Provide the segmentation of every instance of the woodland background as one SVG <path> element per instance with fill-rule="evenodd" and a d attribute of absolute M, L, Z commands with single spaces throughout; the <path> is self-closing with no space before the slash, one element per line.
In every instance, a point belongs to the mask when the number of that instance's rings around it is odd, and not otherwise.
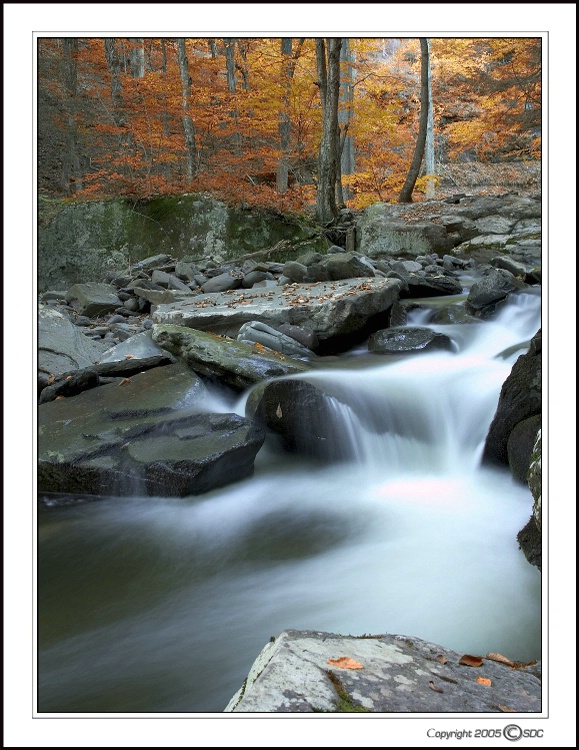
<path fill-rule="evenodd" d="M 324 110 L 314 38 L 96 38 L 38 38 L 38 187 L 40 196 L 85 199 L 124 196 L 143 198 L 203 190 L 233 205 L 273 209 L 284 213 L 304 211 L 315 202 Z M 500 192 L 513 187 L 540 186 L 542 41 L 539 37 L 445 38 L 429 38 L 432 110 L 429 124 L 430 162 L 426 158 L 414 190 L 414 201 L 451 192 Z M 342 40 L 339 70 L 338 132 L 342 194 L 338 203 L 356 209 L 378 201 L 396 201 L 412 160 L 418 132 L 421 101 L 421 56 L 418 38 L 354 38 Z"/>

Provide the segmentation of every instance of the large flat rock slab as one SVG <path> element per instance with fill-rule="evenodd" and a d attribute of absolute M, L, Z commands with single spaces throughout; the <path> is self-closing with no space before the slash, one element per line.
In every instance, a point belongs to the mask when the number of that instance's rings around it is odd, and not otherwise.
<path fill-rule="evenodd" d="M 124 379 L 117 384 L 104 385 L 68 398 L 64 398 L 40 405 L 38 411 L 39 438 L 38 443 L 38 493 L 93 495 L 132 495 L 174 497 L 200 494 L 231 483 L 252 474 L 255 457 L 265 438 L 263 431 L 250 421 L 235 414 L 208 413 L 206 406 L 207 391 L 201 380 L 182 363 L 156 368 Z"/>
<path fill-rule="evenodd" d="M 258 321 L 274 327 L 284 324 L 310 327 L 322 342 L 337 336 L 352 334 L 362 329 L 371 316 L 387 311 L 398 298 L 402 283 L 399 279 L 377 278 L 367 278 L 300 284 L 245 290 L 231 290 L 226 292 L 200 295 L 191 300 L 158 305 L 151 316 L 155 323 L 184 326 L 235 338 L 243 324 L 252 321 Z"/>
<path fill-rule="evenodd" d="M 354 637 L 322 632 L 286 630 L 266 645 L 254 663 L 244 684 L 225 708 L 225 712 L 340 712 L 433 713 L 541 712 L 541 681 L 540 665 L 511 665 L 483 657 L 479 667 L 460 663 L 464 655 L 416 638 L 399 635 L 387 635 Z"/>

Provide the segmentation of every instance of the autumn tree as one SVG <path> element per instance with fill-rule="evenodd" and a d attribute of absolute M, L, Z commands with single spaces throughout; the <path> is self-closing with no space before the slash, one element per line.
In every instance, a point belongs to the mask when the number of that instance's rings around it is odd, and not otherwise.
<path fill-rule="evenodd" d="M 407 203 L 412 202 L 412 193 L 418 177 L 424 154 L 427 131 L 429 103 L 429 82 L 428 78 L 429 62 L 429 48 L 427 39 L 421 37 L 420 41 L 421 55 L 421 84 L 420 107 L 420 115 L 419 128 L 413 158 L 404 184 L 398 199 L 400 203 Z"/>
<path fill-rule="evenodd" d="M 319 149 L 318 176 L 316 203 L 318 220 L 323 224 L 330 224 L 336 219 L 338 212 L 336 201 L 336 186 L 338 178 L 339 138 L 338 123 L 338 108 L 340 88 L 340 52 L 342 44 L 342 38 L 318 38 L 316 42 L 316 58 L 322 114 L 322 135 Z"/>

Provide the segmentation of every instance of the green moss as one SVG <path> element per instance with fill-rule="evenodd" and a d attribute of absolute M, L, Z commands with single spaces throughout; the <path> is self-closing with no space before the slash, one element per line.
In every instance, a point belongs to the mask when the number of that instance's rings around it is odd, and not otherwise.
<path fill-rule="evenodd" d="M 329 670 L 325 672 L 336 691 L 338 698 L 338 702 L 334 712 L 344 713 L 355 712 L 369 713 L 371 710 L 353 701 L 338 676 Z"/>

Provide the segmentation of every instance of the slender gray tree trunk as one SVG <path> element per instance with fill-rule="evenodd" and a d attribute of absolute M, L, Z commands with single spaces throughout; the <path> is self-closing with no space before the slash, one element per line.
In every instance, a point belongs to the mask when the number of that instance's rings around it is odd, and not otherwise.
<path fill-rule="evenodd" d="M 188 181 L 191 181 L 197 172 L 197 150 L 195 136 L 195 130 L 193 122 L 188 112 L 191 98 L 191 82 L 185 45 L 185 39 L 177 39 L 177 52 L 182 88 L 182 108 L 183 112 L 182 121 L 184 131 L 187 157 L 186 166 L 186 173 Z"/>
<path fill-rule="evenodd" d="M 330 224 L 337 218 L 338 212 L 336 201 L 336 187 L 338 179 L 339 140 L 338 125 L 338 110 L 340 86 L 340 54 L 342 38 L 317 38 L 316 43 L 316 57 L 322 112 L 322 136 L 319 150 L 318 167 L 318 178 L 316 200 L 317 217 L 321 224 Z"/>
<path fill-rule="evenodd" d="M 354 138 L 348 133 L 353 114 L 354 86 L 353 80 L 355 73 L 353 66 L 353 58 L 350 46 L 349 39 L 342 39 L 341 59 L 346 65 L 346 78 L 341 82 L 340 93 L 341 106 L 338 112 L 338 125 L 340 133 L 340 157 L 338 161 L 339 172 L 337 182 L 337 194 L 336 198 L 338 205 L 344 205 L 346 200 L 352 197 L 350 190 L 342 185 L 342 176 L 353 174 L 355 169 L 354 148 Z"/>
<path fill-rule="evenodd" d="M 237 85 L 235 71 L 235 52 L 236 38 L 223 38 L 224 47 L 224 51 L 226 63 L 226 77 L 228 90 L 234 100 L 237 92 Z M 239 154 L 241 149 L 241 134 L 239 131 L 239 114 L 235 105 L 229 113 L 234 123 L 233 143 L 236 154 Z"/>
<path fill-rule="evenodd" d="M 399 196 L 398 203 L 407 203 L 412 202 L 412 195 L 416 181 L 418 177 L 424 154 L 426 140 L 429 100 L 428 78 L 429 56 L 428 41 L 424 38 L 420 38 L 421 56 L 421 99 L 419 129 L 413 157 L 406 180 Z"/>
<path fill-rule="evenodd" d="M 134 45 L 130 50 L 130 54 L 129 56 L 130 60 L 131 74 L 133 78 L 143 78 L 145 73 L 145 63 L 144 42 L 143 38 L 134 38 L 132 41 Z"/>
<path fill-rule="evenodd" d="M 288 190 L 289 167 L 290 135 L 290 114 L 289 110 L 290 102 L 291 70 L 292 38 L 282 38 L 281 42 L 283 86 L 283 90 L 278 123 L 278 130 L 280 143 L 281 155 L 278 164 L 276 179 L 276 188 L 279 193 L 284 193 Z"/>
<path fill-rule="evenodd" d="M 427 131 L 425 149 L 425 171 L 427 176 L 426 191 L 426 199 L 433 199 L 435 196 L 435 155 L 434 132 L 433 104 L 432 91 L 432 70 L 430 56 L 430 48 L 429 41 L 427 38 L 426 42 L 429 48 L 428 65 L 428 110 Z"/>
<path fill-rule="evenodd" d="M 111 78 L 111 93 L 114 112 L 114 118 L 117 124 L 122 124 L 123 120 L 122 114 L 123 104 L 123 91 L 121 75 L 122 60 L 117 48 L 117 40 L 114 38 L 104 38 L 105 57 Z"/>

